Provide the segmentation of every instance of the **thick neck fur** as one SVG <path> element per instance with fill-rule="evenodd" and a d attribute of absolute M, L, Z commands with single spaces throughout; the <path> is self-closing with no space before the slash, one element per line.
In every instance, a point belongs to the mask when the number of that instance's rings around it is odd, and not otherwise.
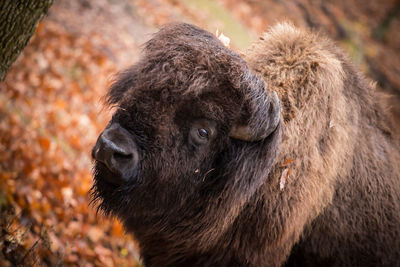
<path fill-rule="evenodd" d="M 347 58 L 328 40 L 315 34 L 306 32 L 285 23 L 276 26 L 262 36 L 246 53 L 245 59 L 253 70 L 263 76 L 269 91 L 276 91 L 280 97 L 283 109 L 284 129 L 283 140 L 280 146 L 273 170 L 270 174 L 263 193 L 267 208 L 266 215 L 268 219 L 266 226 L 272 234 L 267 239 L 266 250 L 270 252 L 271 266 L 281 264 L 290 252 L 294 243 L 298 242 L 307 226 L 330 205 L 335 197 L 341 198 L 339 185 L 350 185 L 347 180 L 358 178 L 362 180 L 376 179 L 376 173 L 370 173 L 364 162 L 355 162 L 359 153 L 368 155 L 363 159 L 381 161 L 371 152 L 358 150 L 370 146 L 367 140 L 361 140 L 366 136 L 379 136 L 375 143 L 381 143 L 382 155 L 392 167 L 399 158 L 398 146 L 390 147 L 390 143 L 397 144 L 391 136 L 389 123 L 384 110 L 378 100 L 378 95 L 375 91 L 354 68 Z M 387 176 L 394 178 L 399 174 L 398 167 L 393 167 L 397 169 Z M 358 177 L 352 173 L 363 172 L 364 177 Z M 361 186 L 361 182 L 355 181 L 350 186 Z M 392 181 L 394 186 L 400 190 L 398 181 Z M 368 190 L 360 187 L 353 190 Z M 374 202 L 372 198 L 365 201 Z M 279 228 L 274 224 L 279 222 Z M 387 171 L 381 169 L 377 172 Z"/>
<path fill-rule="evenodd" d="M 264 77 L 268 91 L 276 91 L 281 101 L 284 124 L 283 140 L 278 152 L 274 169 L 270 174 L 264 189 L 264 196 L 268 209 L 266 213 L 268 218 L 278 218 L 279 224 L 278 229 L 273 229 L 274 225 L 266 222 L 267 227 L 271 227 L 270 232 L 275 232 L 267 242 L 277 248 L 272 254 L 283 255 L 280 257 L 275 256 L 277 265 L 291 249 L 290 244 L 299 239 L 304 226 L 316 217 L 332 200 L 339 171 L 349 172 L 351 165 L 347 160 L 353 152 L 354 147 L 350 139 L 355 133 L 351 132 L 352 128 L 347 125 L 350 114 L 354 112 L 346 102 L 343 83 L 345 74 L 341 63 L 332 50 L 330 42 L 316 35 L 310 34 L 295 28 L 288 24 L 279 24 L 261 37 L 246 53 L 246 59 L 251 68 Z"/>

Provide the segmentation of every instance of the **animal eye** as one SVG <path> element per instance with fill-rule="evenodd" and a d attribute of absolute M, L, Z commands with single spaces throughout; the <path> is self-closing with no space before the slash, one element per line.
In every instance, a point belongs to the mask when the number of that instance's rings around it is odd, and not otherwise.
<path fill-rule="evenodd" d="M 208 139 L 209 135 L 208 131 L 207 130 L 203 128 L 199 128 L 197 132 L 199 137 L 204 139 Z"/>
<path fill-rule="evenodd" d="M 189 142 L 194 145 L 197 146 L 205 145 L 206 144 L 215 138 L 216 134 L 216 123 L 212 121 L 204 119 L 200 119 L 193 122 L 192 126 L 190 129 L 189 138 Z"/>

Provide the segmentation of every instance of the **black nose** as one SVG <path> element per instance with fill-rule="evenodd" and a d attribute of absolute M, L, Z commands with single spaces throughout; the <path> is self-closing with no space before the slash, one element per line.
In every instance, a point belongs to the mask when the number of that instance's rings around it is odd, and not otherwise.
<path fill-rule="evenodd" d="M 110 182 L 118 184 L 128 181 L 135 171 L 137 167 L 139 159 L 137 147 L 131 134 L 117 123 L 112 123 L 100 135 L 92 151 L 93 158 L 102 163 L 114 174 L 112 177 L 106 176 L 104 177 Z"/>

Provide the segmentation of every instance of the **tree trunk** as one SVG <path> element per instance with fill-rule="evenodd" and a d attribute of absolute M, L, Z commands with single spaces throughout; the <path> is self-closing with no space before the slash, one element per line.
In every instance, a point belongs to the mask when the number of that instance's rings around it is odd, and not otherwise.
<path fill-rule="evenodd" d="M 38 23 L 44 16 L 53 2 L 53 0 L 0 0 L 0 82 L 4 80 L 7 72 L 12 64 L 17 58 L 20 53 L 27 44 L 34 32 Z"/>

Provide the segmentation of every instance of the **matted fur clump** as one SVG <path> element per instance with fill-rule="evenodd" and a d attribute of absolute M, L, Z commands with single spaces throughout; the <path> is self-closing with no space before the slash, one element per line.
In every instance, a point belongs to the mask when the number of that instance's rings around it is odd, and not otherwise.
<path fill-rule="evenodd" d="M 118 107 L 110 123 L 100 136 L 92 152 L 95 160 L 93 195 L 101 210 L 119 218 L 128 232 L 132 233 L 139 245 L 144 266 L 392 266 L 400 264 L 400 145 L 391 131 L 392 126 L 378 94 L 332 42 L 314 33 L 298 29 L 287 23 L 275 25 L 245 52 L 244 59 L 226 47 L 210 33 L 191 25 L 176 23 L 164 26 L 145 46 L 142 58 L 133 67 L 122 73 L 109 91 L 108 103 Z"/>

